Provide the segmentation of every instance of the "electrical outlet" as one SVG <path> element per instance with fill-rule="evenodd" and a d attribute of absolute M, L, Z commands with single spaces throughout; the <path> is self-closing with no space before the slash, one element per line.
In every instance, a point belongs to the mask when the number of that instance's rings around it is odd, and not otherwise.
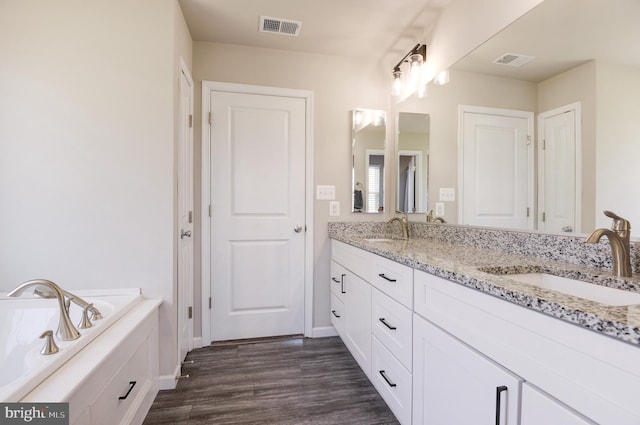
<path fill-rule="evenodd" d="M 435 214 L 437 217 L 441 217 L 445 215 L 445 204 L 442 202 L 436 202 L 435 205 Z"/>
<path fill-rule="evenodd" d="M 440 188 L 440 201 L 451 202 L 455 201 L 455 189 L 453 188 Z"/>
<path fill-rule="evenodd" d="M 335 186 L 329 185 L 317 185 L 316 194 L 316 199 L 319 200 L 334 200 L 335 198 Z"/>
<path fill-rule="evenodd" d="M 340 216 L 340 205 L 339 201 L 333 201 L 329 202 L 329 215 L 333 217 L 337 217 Z"/>

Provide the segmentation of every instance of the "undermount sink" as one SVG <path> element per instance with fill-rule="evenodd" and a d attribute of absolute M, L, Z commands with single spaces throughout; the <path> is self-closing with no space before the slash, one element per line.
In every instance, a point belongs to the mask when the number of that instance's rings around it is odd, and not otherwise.
<path fill-rule="evenodd" d="M 393 242 L 397 241 L 397 239 L 387 238 L 365 238 L 364 240 L 368 242 Z"/>
<path fill-rule="evenodd" d="M 610 306 L 623 306 L 640 304 L 640 293 L 632 292 L 603 286 L 595 284 L 558 276 L 546 273 L 522 273 L 520 274 L 514 274 L 502 275 L 516 281 L 546 289 L 552 290 L 573 296 L 586 299 Z"/>

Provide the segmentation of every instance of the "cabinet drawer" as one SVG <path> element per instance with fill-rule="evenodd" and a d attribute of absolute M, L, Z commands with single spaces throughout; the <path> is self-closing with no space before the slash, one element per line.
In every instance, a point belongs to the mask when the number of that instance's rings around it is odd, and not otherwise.
<path fill-rule="evenodd" d="M 102 424 L 109 425 L 121 423 L 131 408 L 139 404 L 149 390 L 152 384 L 152 375 L 149 363 L 149 339 L 145 339 L 139 346 L 130 358 L 126 360 L 101 393 L 97 397 L 90 407 L 91 417 L 91 424 L 95 425 Z"/>
<path fill-rule="evenodd" d="M 413 270 L 409 267 L 395 262 L 379 256 L 373 256 L 370 281 L 375 287 L 410 309 L 413 307 Z"/>
<path fill-rule="evenodd" d="M 412 367 L 412 311 L 392 299 L 378 290 L 373 289 L 372 302 L 372 332 L 378 339 L 403 365 L 407 370 L 411 371 Z"/>
<path fill-rule="evenodd" d="M 357 248 L 336 240 L 332 240 L 331 243 L 332 251 L 331 255 L 332 259 L 360 277 L 366 280 L 368 279 L 371 260 L 371 254 L 361 249 Z"/>
<path fill-rule="evenodd" d="M 335 295 L 340 301 L 344 302 L 345 286 L 345 280 L 348 272 L 343 266 L 332 260 L 330 270 L 330 283 L 331 293 Z"/>
<path fill-rule="evenodd" d="M 331 293 L 331 322 L 334 327 L 340 336 L 344 336 L 345 313 L 344 304 L 334 293 Z"/>
<path fill-rule="evenodd" d="M 372 339 L 372 374 L 371 378 L 374 385 L 396 417 L 401 424 L 411 424 L 412 376 L 390 352 L 374 336 Z"/>

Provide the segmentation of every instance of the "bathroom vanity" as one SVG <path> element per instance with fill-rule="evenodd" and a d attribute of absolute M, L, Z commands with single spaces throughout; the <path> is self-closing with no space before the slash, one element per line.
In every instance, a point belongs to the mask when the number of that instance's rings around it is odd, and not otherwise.
<path fill-rule="evenodd" d="M 477 423 L 536 425 L 544 423 L 629 425 L 640 423 L 640 404 L 636 401 L 640 390 L 640 306 L 636 298 L 640 292 L 640 282 L 637 277 L 624 279 L 612 277 L 610 270 L 595 267 L 590 263 L 603 261 L 602 246 L 586 246 L 576 237 L 501 232 L 476 235 L 476 239 L 463 241 L 457 239 L 463 230 L 454 226 L 411 224 L 413 237 L 406 241 L 383 229 L 363 228 L 356 224 L 332 223 L 329 230 L 332 239 L 331 284 L 332 322 L 349 350 L 402 424 Z M 599 287 L 605 291 L 623 289 L 622 297 L 584 299 L 582 287 L 572 294 L 523 281 L 519 278 L 532 272 L 541 275 L 561 276 Z M 585 249 L 586 258 L 562 258 L 565 253 Z M 538 255 L 531 255 L 526 249 L 538 250 Z M 546 249 L 536 249 L 536 244 L 546 245 Z M 532 238 L 526 244 L 517 239 Z M 493 249 L 487 248 L 486 241 L 493 243 Z"/>

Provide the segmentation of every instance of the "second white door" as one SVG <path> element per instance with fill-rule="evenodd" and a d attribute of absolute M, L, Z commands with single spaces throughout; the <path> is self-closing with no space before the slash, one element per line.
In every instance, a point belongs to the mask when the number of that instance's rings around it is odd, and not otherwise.
<path fill-rule="evenodd" d="M 210 96 L 211 126 L 211 290 L 212 297 L 211 336 L 212 341 L 304 333 L 305 201 L 305 100 L 301 98 L 220 91 L 212 91 Z"/>

